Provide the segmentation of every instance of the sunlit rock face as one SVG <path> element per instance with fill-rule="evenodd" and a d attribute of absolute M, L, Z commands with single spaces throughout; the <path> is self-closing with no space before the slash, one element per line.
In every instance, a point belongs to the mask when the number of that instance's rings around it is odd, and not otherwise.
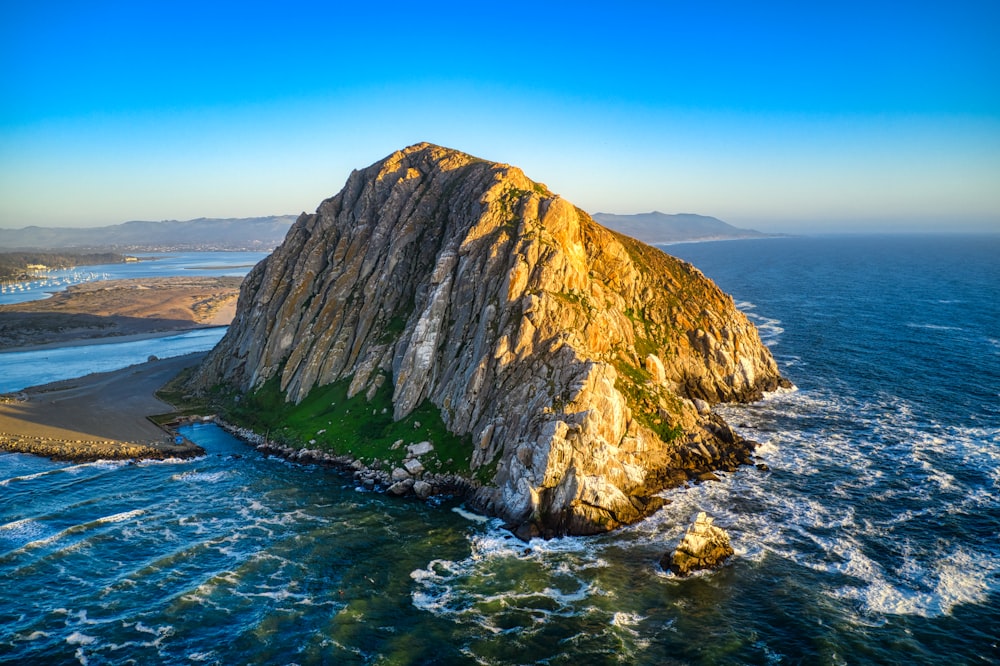
<path fill-rule="evenodd" d="M 193 383 L 205 387 L 223 382 L 249 392 L 276 375 L 288 400 L 301 401 L 313 387 L 351 378 L 350 393 L 372 395 L 382 382 L 393 382 L 393 414 L 399 420 L 427 399 L 437 406 L 448 429 L 471 439 L 471 468 L 490 472 L 472 500 L 482 509 L 505 519 L 521 536 L 596 533 L 637 520 L 663 503 L 654 493 L 706 470 L 733 467 L 748 460 L 751 447 L 703 405 L 755 399 L 784 381 L 754 328 L 728 297 L 691 265 L 597 225 L 588 215 L 510 165 L 492 163 L 440 146 L 419 143 L 351 175 L 342 191 L 293 224 L 283 244 L 247 276 L 231 329 L 203 365 Z"/>
<path fill-rule="evenodd" d="M 686 576 L 696 571 L 720 567 L 729 558 L 735 554 L 730 542 L 729 535 L 722 529 L 713 524 L 714 520 L 704 512 L 700 512 L 695 521 L 688 529 L 681 542 L 672 554 L 661 559 L 661 567 L 680 576 Z"/>

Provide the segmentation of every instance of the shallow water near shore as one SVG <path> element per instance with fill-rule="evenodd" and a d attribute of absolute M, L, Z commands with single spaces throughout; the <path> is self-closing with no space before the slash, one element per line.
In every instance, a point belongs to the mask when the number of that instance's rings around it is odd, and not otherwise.
<path fill-rule="evenodd" d="M 998 663 L 1000 657 L 1000 426 L 1000 242 L 996 239 L 783 239 L 672 246 L 667 250 L 694 263 L 731 293 L 756 322 L 796 390 L 777 392 L 756 404 L 719 410 L 740 432 L 761 442 L 758 452 L 771 471 L 747 467 L 714 482 L 664 493 L 672 503 L 644 522 L 602 537 L 518 542 L 496 522 L 470 514 L 455 500 L 432 505 L 362 492 L 342 472 L 265 457 L 212 425 L 188 425 L 183 433 L 206 448 L 207 456 L 186 462 L 64 464 L 13 454 L 0 456 L 0 660 L 27 663 L 338 663 L 627 664 L 806 663 Z M 700 509 L 729 530 L 737 557 L 720 570 L 681 580 L 663 572 L 657 563 Z"/>
<path fill-rule="evenodd" d="M 152 356 L 167 358 L 211 350 L 224 335 L 228 327 L 214 327 L 125 341 L 117 341 L 113 339 L 99 339 L 89 344 L 20 351 L 0 352 L 0 363 L 3 369 L 0 379 L 0 393 L 19 391 L 27 387 L 83 376 L 91 373 L 111 371 L 145 362 Z"/>

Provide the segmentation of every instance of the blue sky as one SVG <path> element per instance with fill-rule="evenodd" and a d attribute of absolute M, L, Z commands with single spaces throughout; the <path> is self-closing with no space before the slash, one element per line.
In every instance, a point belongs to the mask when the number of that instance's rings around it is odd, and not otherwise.
<path fill-rule="evenodd" d="M 249 216 L 310 211 L 341 188 L 352 168 L 364 167 L 401 147 L 425 140 L 511 164 L 590 212 L 694 212 L 717 216 L 733 224 L 776 231 L 1000 229 L 1000 4 L 993 0 L 892 3 L 713 2 L 447 3 L 342 3 L 64 2 L 13 0 L 0 9 L 0 228 L 30 225 L 93 226 L 130 220 Z"/>

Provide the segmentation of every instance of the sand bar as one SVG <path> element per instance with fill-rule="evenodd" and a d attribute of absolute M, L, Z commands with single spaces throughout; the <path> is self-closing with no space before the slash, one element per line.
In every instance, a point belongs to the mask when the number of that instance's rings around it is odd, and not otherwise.
<path fill-rule="evenodd" d="M 203 450 L 192 443 L 174 444 L 173 435 L 148 419 L 152 415 L 170 412 L 173 407 L 155 397 L 154 392 L 185 368 L 201 361 L 205 352 L 149 362 L 110 372 L 93 374 L 82 377 L 29 388 L 0 398 L 0 450 L 40 455 L 60 460 L 88 461 L 102 459 L 114 459 L 188 457 L 202 454 Z"/>
<path fill-rule="evenodd" d="M 197 328 L 228 325 L 234 315 L 241 277 L 203 277 L 193 276 L 132 279 L 94 282 L 75 285 L 46 299 L 0 306 L 0 351 L 22 350 L 50 346 L 69 346 L 84 341 L 113 340 L 120 341 L 130 336 L 163 334 Z"/>

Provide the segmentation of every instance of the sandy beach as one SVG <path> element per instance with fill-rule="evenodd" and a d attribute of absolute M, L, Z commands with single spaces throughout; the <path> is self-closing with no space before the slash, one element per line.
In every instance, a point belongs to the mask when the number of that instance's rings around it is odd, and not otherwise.
<path fill-rule="evenodd" d="M 202 453 L 200 448 L 188 442 L 175 445 L 171 435 L 146 417 L 170 412 L 174 407 L 154 397 L 153 393 L 184 368 L 200 362 L 205 353 L 198 354 L 153 361 L 106 373 L 99 373 L 30 388 L 0 398 L 0 450 L 34 454 L 61 460 L 85 461 L 107 459 L 188 457 Z"/>

